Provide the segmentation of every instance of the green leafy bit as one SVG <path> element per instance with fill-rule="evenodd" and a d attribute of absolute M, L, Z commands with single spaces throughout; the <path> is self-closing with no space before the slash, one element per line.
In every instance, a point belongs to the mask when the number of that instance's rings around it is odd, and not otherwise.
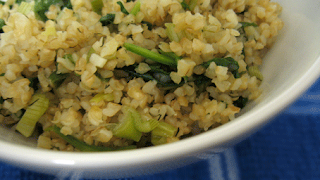
<path fill-rule="evenodd" d="M 92 10 L 98 14 L 101 15 L 101 12 L 104 5 L 103 4 L 102 0 L 92 0 L 91 2 Z"/>
<path fill-rule="evenodd" d="M 198 0 L 190 0 L 189 4 L 189 8 L 192 12 L 196 6 L 198 2 Z"/>
<path fill-rule="evenodd" d="M 103 26 L 106 26 L 113 23 L 115 18 L 115 14 L 110 13 L 108 14 L 107 15 L 100 18 L 100 22 L 101 22 Z"/>
<path fill-rule="evenodd" d="M 5 21 L 2 19 L 0 19 L 0 33 L 3 33 L 3 28 L 2 30 L 3 26 L 7 25 L 6 24 Z"/>
<path fill-rule="evenodd" d="M 4 5 L 6 3 L 4 1 L 0 1 L 0 4 Z"/>
<path fill-rule="evenodd" d="M 0 77 L 5 75 L 5 73 L 1 73 L 3 74 L 0 74 Z"/>
<path fill-rule="evenodd" d="M 4 102 L 4 100 L 2 96 L 0 96 L 0 104 L 3 104 Z"/>
<path fill-rule="evenodd" d="M 183 58 L 177 55 L 173 52 L 165 52 L 160 49 L 160 51 L 159 49 L 160 54 L 164 55 L 168 57 L 176 60 L 177 61 Z"/>
<path fill-rule="evenodd" d="M 21 119 L 18 123 L 16 127 L 16 130 L 26 137 L 30 137 L 32 134 L 35 128 L 36 124 L 42 115 L 45 113 L 49 106 L 49 99 L 44 96 L 46 95 L 42 94 L 35 94 L 32 98 L 31 100 L 32 104 L 28 107 L 27 108 L 24 114 Z"/>
<path fill-rule="evenodd" d="M 252 66 L 248 67 L 248 72 L 250 76 L 254 76 L 258 78 L 258 79 L 262 81 L 263 80 L 263 76 L 261 72 L 262 71 L 260 71 L 258 66 Z"/>
<path fill-rule="evenodd" d="M 65 54 L 63 57 L 63 58 L 68 60 L 73 64 L 75 65 L 76 63 L 73 58 L 72 55 L 73 54 Z"/>
<path fill-rule="evenodd" d="M 188 4 L 187 4 L 185 0 L 184 0 L 181 2 L 181 6 L 182 6 L 184 10 L 190 10 L 190 8 Z"/>
<path fill-rule="evenodd" d="M 211 63 L 214 62 L 215 62 L 216 65 L 221 66 L 228 67 L 228 71 L 229 71 L 233 74 L 235 78 L 239 78 L 240 76 L 238 71 L 239 67 L 239 66 L 238 62 L 234 60 L 234 59 L 230 57 L 225 57 L 227 58 L 215 58 L 206 62 L 205 62 L 202 64 L 201 64 L 203 67 L 208 68 Z"/>
<path fill-rule="evenodd" d="M 120 6 L 121 12 L 127 15 L 129 15 L 129 13 L 125 8 L 121 1 L 117 1 L 117 4 Z"/>
<path fill-rule="evenodd" d="M 245 97 L 240 96 L 237 100 L 233 102 L 233 105 L 242 109 L 243 108 L 245 107 L 248 102 L 248 98 L 243 98 Z"/>
<path fill-rule="evenodd" d="M 44 130 L 47 131 L 52 131 L 56 133 L 60 137 L 76 148 L 81 151 L 88 152 L 107 151 L 116 151 L 123 150 L 134 149 L 137 147 L 135 146 L 130 146 L 114 148 L 108 147 L 99 146 L 89 145 L 82 141 L 81 141 L 73 136 L 69 135 L 65 135 L 60 132 L 60 128 L 55 125 Z"/>
<path fill-rule="evenodd" d="M 140 1 L 137 1 L 133 8 L 132 9 L 130 13 L 131 14 L 135 16 L 136 16 L 136 14 L 140 11 L 140 7 L 141 5 Z"/>
<path fill-rule="evenodd" d="M 243 28 L 250 26 L 256 27 L 259 26 L 255 23 L 243 22 L 238 22 L 242 25 L 242 29 Z"/>
<path fill-rule="evenodd" d="M 89 101 L 95 103 L 99 103 L 101 101 L 113 101 L 114 99 L 114 95 L 111 93 L 106 94 L 102 93 L 98 93 L 100 94 L 97 94 Z"/>
<path fill-rule="evenodd" d="M 58 88 L 70 74 L 68 73 L 63 74 L 59 74 L 55 71 L 56 72 L 51 73 L 49 77 L 49 81 L 51 86 L 55 88 Z"/>
<path fill-rule="evenodd" d="M 54 4 L 62 3 L 62 1 L 60 0 L 35 0 L 34 3 L 35 1 L 34 8 L 34 12 L 36 16 L 39 20 L 45 21 L 48 20 L 48 19 L 45 14 L 46 11 L 48 11 L 49 7 Z"/>
<path fill-rule="evenodd" d="M 38 88 L 39 81 L 38 77 L 30 77 L 32 78 L 28 78 L 30 82 L 29 87 L 33 88 L 35 92 Z"/>
<path fill-rule="evenodd" d="M 152 51 L 141 47 L 133 44 L 128 43 L 124 43 L 124 45 L 123 46 L 128 50 L 134 53 L 144 57 L 145 58 L 152 60 L 159 63 L 167 65 L 172 67 L 176 67 L 177 65 L 177 61 L 174 59 L 170 58 L 166 56 Z"/>

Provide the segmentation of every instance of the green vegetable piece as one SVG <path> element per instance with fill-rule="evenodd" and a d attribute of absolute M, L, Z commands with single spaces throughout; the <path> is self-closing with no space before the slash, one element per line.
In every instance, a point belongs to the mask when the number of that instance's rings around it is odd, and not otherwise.
<path fill-rule="evenodd" d="M 165 122 L 159 122 L 159 125 L 152 131 L 152 135 L 164 137 L 174 137 L 176 134 L 178 129 L 175 127 Z"/>
<path fill-rule="evenodd" d="M 49 99 L 44 96 L 46 95 L 42 94 L 36 94 L 32 97 L 31 102 L 33 102 L 26 110 L 20 121 L 18 123 L 16 127 L 16 130 L 26 137 L 30 137 L 32 134 L 35 128 L 36 124 L 40 118 L 47 110 L 49 106 Z"/>
<path fill-rule="evenodd" d="M 115 18 L 115 14 L 112 14 L 111 13 L 107 14 L 107 15 L 100 18 L 100 22 L 101 22 L 103 26 L 106 26 L 113 23 Z"/>
<path fill-rule="evenodd" d="M 35 92 L 38 88 L 39 81 L 38 77 L 30 77 L 32 78 L 28 78 L 30 82 L 29 87 L 33 88 Z"/>
<path fill-rule="evenodd" d="M 190 0 L 189 4 L 189 8 L 192 12 L 196 6 L 198 1 L 196 0 Z"/>
<path fill-rule="evenodd" d="M 124 43 L 124 45 L 123 46 L 128 50 L 136 54 L 137 54 L 146 58 L 162 64 L 168 65 L 172 67 L 177 67 L 177 63 L 175 59 L 170 58 L 164 55 L 159 54 L 149 50 L 136 45 L 128 43 Z"/>
<path fill-rule="evenodd" d="M 2 76 L 5 76 L 5 73 L 1 73 L 3 74 L 0 74 L 0 78 Z"/>
<path fill-rule="evenodd" d="M 60 132 L 60 128 L 55 125 L 47 128 L 45 131 L 53 131 L 63 139 L 76 148 L 81 151 L 88 152 L 107 151 L 116 151 L 123 150 L 134 149 L 137 147 L 135 146 L 130 146 L 115 148 L 105 147 L 99 146 L 89 145 L 82 141 L 81 141 L 73 136 L 69 135 L 65 135 Z"/>
<path fill-rule="evenodd" d="M 63 2 L 63 7 L 65 7 L 69 9 L 72 9 L 72 5 L 70 0 L 62 0 Z"/>
<path fill-rule="evenodd" d="M 3 104 L 4 102 L 4 100 L 2 96 L 0 96 L 0 104 Z"/>
<path fill-rule="evenodd" d="M 248 102 L 248 98 L 243 98 L 245 97 L 240 96 L 237 100 L 233 102 L 234 106 L 241 108 L 241 109 L 245 107 Z"/>
<path fill-rule="evenodd" d="M 159 124 L 159 122 L 155 119 L 151 119 L 148 121 L 143 121 L 141 117 L 140 113 L 131 107 L 126 106 L 125 109 L 126 112 L 131 113 L 131 115 L 133 119 L 135 127 L 138 131 L 146 133 L 151 131 L 156 128 Z"/>
<path fill-rule="evenodd" d="M 263 80 L 263 76 L 261 72 L 262 71 L 260 71 L 258 66 L 251 66 L 249 67 L 248 68 L 248 72 L 250 76 L 255 76 L 260 80 L 262 81 Z"/>
<path fill-rule="evenodd" d="M 178 35 L 175 31 L 175 29 L 174 31 L 175 25 L 172 23 L 165 23 L 166 29 L 166 33 L 167 35 L 171 41 L 179 42 L 180 40 L 179 36 Z"/>
<path fill-rule="evenodd" d="M 100 94 L 96 94 L 90 101 L 90 102 L 99 103 L 101 101 L 113 101 L 114 99 L 114 95 L 111 93 L 106 94 L 102 93 L 98 93 Z"/>
<path fill-rule="evenodd" d="M 2 19 L 0 19 L 0 33 L 3 33 L 3 28 L 2 30 L 3 26 L 7 25 L 6 24 L 5 21 Z"/>
<path fill-rule="evenodd" d="M 165 52 L 160 49 L 160 51 L 159 49 L 160 54 L 164 55 L 168 57 L 176 60 L 177 61 L 183 58 L 177 55 L 173 52 Z"/>
<path fill-rule="evenodd" d="M 65 54 L 63 57 L 63 58 L 68 60 L 73 64 L 75 65 L 76 63 L 73 58 L 72 55 L 73 54 Z"/>
<path fill-rule="evenodd" d="M 145 21 L 141 21 L 142 24 L 146 24 L 148 28 L 148 30 L 152 30 L 153 25 L 149 22 Z"/>
<path fill-rule="evenodd" d="M 202 63 L 201 65 L 206 68 L 208 68 L 211 63 L 214 62 L 215 62 L 216 65 L 221 66 L 228 67 L 228 71 L 229 71 L 233 74 L 235 78 L 239 78 L 240 76 L 238 72 L 239 66 L 238 62 L 233 59 L 234 58 L 228 57 L 226 58 L 215 58 L 206 62 Z"/>
<path fill-rule="evenodd" d="M 102 1 L 103 0 L 92 0 L 91 2 L 92 10 L 98 14 L 101 15 L 102 9 L 104 5 Z"/>
<path fill-rule="evenodd" d="M 182 6 L 184 10 L 190 10 L 190 9 L 189 5 L 184 1 L 186 0 L 184 0 L 181 2 L 181 6 Z"/>
<path fill-rule="evenodd" d="M 21 4 L 22 2 L 26 2 L 26 0 L 16 0 L 15 3 L 17 4 Z M 4 6 L 5 2 L 1 1 L 0 1 L 2 5 L 2 2 Z"/>
<path fill-rule="evenodd" d="M 156 146 L 157 145 L 166 144 L 167 142 L 167 138 L 165 137 L 155 135 L 151 134 L 151 143 Z"/>
<path fill-rule="evenodd" d="M 70 74 L 69 73 L 63 74 L 57 74 L 56 70 L 55 72 L 51 73 L 50 77 L 49 75 L 50 85 L 54 88 L 58 88 Z"/>
<path fill-rule="evenodd" d="M 117 3 L 120 7 L 121 8 L 121 12 L 127 15 L 129 15 L 129 13 L 125 8 L 121 1 L 117 1 Z"/>
<path fill-rule="evenodd" d="M 242 26 L 242 28 L 244 28 L 248 26 L 258 27 L 259 26 L 255 23 L 243 22 L 239 22 Z"/>
<path fill-rule="evenodd" d="M 36 18 L 45 22 L 45 21 L 49 19 L 46 17 L 45 12 L 48 11 L 48 10 L 51 5 L 58 4 L 60 3 L 61 5 L 62 1 L 60 0 L 35 0 L 34 3 L 35 1 L 34 8 L 34 12 L 36 16 Z"/>
<path fill-rule="evenodd" d="M 135 16 L 136 16 L 136 14 L 140 11 L 140 7 L 141 5 L 140 1 L 137 1 L 133 8 L 132 9 L 130 13 L 131 14 Z"/>
<path fill-rule="evenodd" d="M 23 2 L 22 1 L 17 10 L 17 11 L 25 15 L 26 15 L 30 12 L 33 11 L 34 7 L 35 6 L 31 3 Z"/>
<path fill-rule="evenodd" d="M 139 141 L 142 135 L 142 132 L 138 131 L 135 127 L 134 122 L 134 120 L 132 116 L 132 113 L 128 112 L 124 112 L 124 117 L 123 121 L 118 124 L 113 130 L 113 134 L 114 136 L 129 139 L 131 139 L 137 142 Z"/>

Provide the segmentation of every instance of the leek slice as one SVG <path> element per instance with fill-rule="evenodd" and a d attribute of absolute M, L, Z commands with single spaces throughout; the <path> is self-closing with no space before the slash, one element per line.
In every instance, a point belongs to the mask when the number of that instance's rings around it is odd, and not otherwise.
<path fill-rule="evenodd" d="M 44 96 L 46 95 L 42 94 L 35 94 L 32 98 L 30 102 L 32 103 L 26 110 L 20 121 L 18 123 L 16 129 L 18 131 L 23 135 L 26 137 L 30 137 L 32 134 L 35 128 L 36 124 L 42 115 L 45 113 L 49 106 L 49 99 Z"/>
<path fill-rule="evenodd" d="M 26 15 L 30 12 L 33 11 L 34 7 L 34 3 L 31 2 L 29 3 L 23 1 L 23 3 L 22 1 L 17 10 L 17 11 L 25 15 Z"/>
<path fill-rule="evenodd" d="M 130 13 L 131 14 L 135 16 L 136 16 L 136 15 L 140 10 L 140 5 L 141 5 L 140 1 L 137 1 L 133 8 L 132 9 Z"/>
<path fill-rule="evenodd" d="M 59 135 L 60 137 L 76 148 L 81 151 L 89 152 L 102 151 L 114 151 L 130 149 L 134 149 L 137 147 L 135 146 L 128 146 L 115 148 L 99 146 L 89 145 L 82 141 L 81 141 L 73 136 L 69 135 L 65 135 L 60 132 L 60 128 L 56 126 L 51 126 L 44 130 L 47 131 L 52 131 Z"/>
<path fill-rule="evenodd" d="M 172 23 L 165 23 L 166 29 L 166 33 L 170 40 L 171 41 L 179 42 L 180 40 L 179 36 L 178 35 L 175 31 L 175 29 L 174 31 L 175 25 Z"/>
<path fill-rule="evenodd" d="M 99 103 L 101 101 L 113 101 L 114 99 L 114 95 L 111 93 L 106 94 L 102 93 L 98 93 L 100 94 L 97 94 L 91 99 L 90 100 L 91 103 Z"/>
<path fill-rule="evenodd" d="M 152 131 L 152 135 L 156 136 L 167 137 L 174 137 L 177 131 L 177 128 L 165 122 L 159 122 L 159 125 Z"/>
<path fill-rule="evenodd" d="M 151 142 L 153 145 L 157 145 L 166 144 L 167 142 L 167 138 L 165 137 L 159 136 L 152 134 L 151 135 Z"/>
<path fill-rule="evenodd" d="M 248 72 L 250 76 L 256 76 L 256 78 L 262 81 L 263 80 L 263 76 L 261 72 L 262 71 L 260 71 L 258 66 L 251 66 L 248 68 Z"/>
<path fill-rule="evenodd" d="M 128 107 L 125 107 L 125 111 L 130 112 L 133 119 L 135 128 L 139 131 L 142 132 L 146 133 L 151 131 L 156 128 L 159 124 L 159 122 L 155 119 L 151 119 L 148 121 L 143 121 L 139 112 L 134 109 L 135 108 L 130 107 L 126 106 Z"/>
<path fill-rule="evenodd" d="M 125 111 L 123 119 L 123 121 L 118 124 L 113 130 L 113 134 L 114 136 L 129 139 L 131 139 L 137 142 L 139 141 L 142 135 L 142 132 L 138 131 L 135 127 L 133 118 L 131 113 L 127 111 Z"/>

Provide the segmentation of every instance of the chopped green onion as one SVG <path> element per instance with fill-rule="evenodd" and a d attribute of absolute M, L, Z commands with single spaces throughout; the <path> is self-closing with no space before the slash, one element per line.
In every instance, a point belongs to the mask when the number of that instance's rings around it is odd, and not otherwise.
<path fill-rule="evenodd" d="M 142 136 L 142 132 L 138 131 L 135 127 L 134 122 L 134 120 L 132 116 L 132 113 L 128 112 L 124 112 L 124 117 L 123 121 L 118 124 L 113 130 L 113 134 L 114 136 L 129 139 L 131 139 L 137 142 L 139 141 Z"/>
<path fill-rule="evenodd" d="M 0 33 L 3 33 L 3 28 L 2 30 L 3 26 L 7 25 L 6 24 L 5 21 L 2 19 L 0 19 Z"/>
<path fill-rule="evenodd" d="M 5 73 L 1 73 L 3 74 L 0 74 L 0 77 L 5 75 Z"/>
<path fill-rule="evenodd" d="M 183 58 L 177 55 L 173 52 L 165 52 L 160 49 L 160 51 L 159 49 L 160 54 L 164 55 L 168 57 L 176 60 L 177 61 Z"/>
<path fill-rule="evenodd" d="M 89 152 L 104 151 L 114 151 L 131 149 L 135 149 L 137 147 L 135 146 L 129 146 L 116 148 L 106 147 L 99 146 L 89 145 L 82 141 L 81 141 L 73 136 L 69 135 L 65 135 L 60 132 L 60 128 L 56 126 L 52 126 L 44 130 L 47 131 L 52 131 L 59 135 L 60 137 L 76 148 L 81 151 Z"/>
<path fill-rule="evenodd" d="M 30 12 L 33 11 L 34 7 L 34 4 L 33 3 L 21 2 L 21 3 L 18 8 L 17 11 L 25 15 L 26 15 Z"/>
<path fill-rule="evenodd" d="M 198 1 L 196 0 L 190 0 L 189 4 L 189 8 L 192 12 L 196 6 Z"/>
<path fill-rule="evenodd" d="M 125 8 L 121 1 L 117 1 L 117 4 L 120 6 L 121 12 L 127 15 L 129 15 L 129 13 Z"/>
<path fill-rule="evenodd" d="M 90 102 L 99 103 L 101 101 L 113 101 L 114 99 L 114 97 L 112 93 L 105 94 L 103 93 L 98 93 L 100 94 L 96 94 L 90 101 Z"/>
<path fill-rule="evenodd" d="M 239 22 L 242 26 L 243 28 L 249 26 L 257 27 L 258 25 L 255 23 L 243 22 Z"/>
<path fill-rule="evenodd" d="M 47 12 L 48 10 L 51 5 L 58 4 L 60 3 L 61 5 L 62 1 L 60 0 L 35 0 L 34 3 L 35 1 L 34 8 L 34 12 L 36 16 L 39 20 L 45 21 L 48 20 L 48 19 L 45 14 L 46 10 Z"/>
<path fill-rule="evenodd" d="M 28 78 L 30 82 L 29 87 L 33 88 L 35 92 L 38 88 L 38 86 L 39 82 L 38 77 L 30 77 L 32 78 Z"/>
<path fill-rule="evenodd" d="M 42 115 L 45 113 L 49 106 L 49 99 L 44 96 L 46 95 L 42 94 L 36 94 L 32 97 L 31 102 L 33 102 L 26 110 L 20 121 L 18 123 L 16 127 L 16 130 L 26 137 L 30 137 L 33 132 L 35 128 L 36 124 Z"/>
<path fill-rule="evenodd" d="M 69 75 L 68 73 L 64 74 L 57 74 L 56 70 L 55 72 L 51 73 L 51 75 L 49 77 L 49 81 L 51 86 L 55 88 L 58 88 L 64 81 Z"/>
<path fill-rule="evenodd" d="M 143 121 L 141 117 L 141 116 L 138 111 L 137 111 L 131 107 L 126 106 L 125 109 L 126 112 L 131 113 L 132 117 L 133 118 L 135 127 L 138 131 L 146 133 L 151 131 L 156 128 L 159 124 L 159 122 L 155 119 L 151 119 L 148 121 Z"/>
<path fill-rule="evenodd" d="M 130 13 L 131 14 L 135 16 L 136 16 L 136 15 L 140 10 L 140 5 L 141 5 L 140 1 L 137 1 L 133 8 L 132 9 Z"/>
<path fill-rule="evenodd" d="M 92 0 L 91 2 L 92 10 L 98 14 L 101 15 L 101 12 L 104 5 L 103 4 L 102 0 Z"/>
<path fill-rule="evenodd" d="M 172 59 L 164 55 L 159 54 L 144 48 L 138 46 L 133 44 L 128 43 L 124 43 L 124 45 L 123 46 L 128 50 L 134 53 L 144 57 L 146 58 L 160 63 L 163 64 L 175 67 L 177 66 L 177 63 L 175 59 Z"/>
<path fill-rule="evenodd" d="M 151 143 L 156 146 L 157 145 L 166 144 L 167 142 L 167 137 L 164 137 L 151 134 Z"/>
<path fill-rule="evenodd" d="M 165 23 L 166 29 L 166 33 L 170 40 L 172 41 L 179 42 L 180 40 L 179 36 L 178 35 L 175 31 L 174 29 L 175 25 L 172 23 Z"/>
<path fill-rule="evenodd" d="M 112 14 L 111 13 L 107 14 L 107 15 L 100 18 L 100 22 L 101 22 L 103 26 L 106 26 L 113 23 L 115 18 L 115 14 Z"/>
<path fill-rule="evenodd" d="M 152 131 L 152 135 L 164 137 L 174 137 L 177 131 L 177 128 L 165 122 L 159 122 L 159 125 Z"/>
<path fill-rule="evenodd" d="M 261 72 L 262 71 L 260 71 L 258 66 L 251 66 L 248 68 L 248 72 L 250 76 L 255 76 L 260 80 L 262 81 L 263 80 L 263 76 Z"/>

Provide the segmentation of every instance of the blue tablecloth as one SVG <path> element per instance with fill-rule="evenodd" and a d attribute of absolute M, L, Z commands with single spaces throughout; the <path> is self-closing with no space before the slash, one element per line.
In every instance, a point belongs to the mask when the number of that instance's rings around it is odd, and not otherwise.
<path fill-rule="evenodd" d="M 247 139 L 221 154 L 213 156 L 207 159 L 194 164 L 177 169 L 161 173 L 147 176 L 131 178 L 137 180 L 160 180 L 164 179 L 168 180 L 172 179 L 191 180 L 200 179 L 227 180 L 270 179 L 320 179 L 320 79 L 293 104 L 280 114 L 276 118 L 273 122 L 262 129 Z M 23 179 L 28 180 L 59 179 L 59 177 L 41 174 L 18 168 L 4 163 L 0 163 L 0 179 Z M 67 179 L 81 179 L 81 177 L 71 177 Z"/>

